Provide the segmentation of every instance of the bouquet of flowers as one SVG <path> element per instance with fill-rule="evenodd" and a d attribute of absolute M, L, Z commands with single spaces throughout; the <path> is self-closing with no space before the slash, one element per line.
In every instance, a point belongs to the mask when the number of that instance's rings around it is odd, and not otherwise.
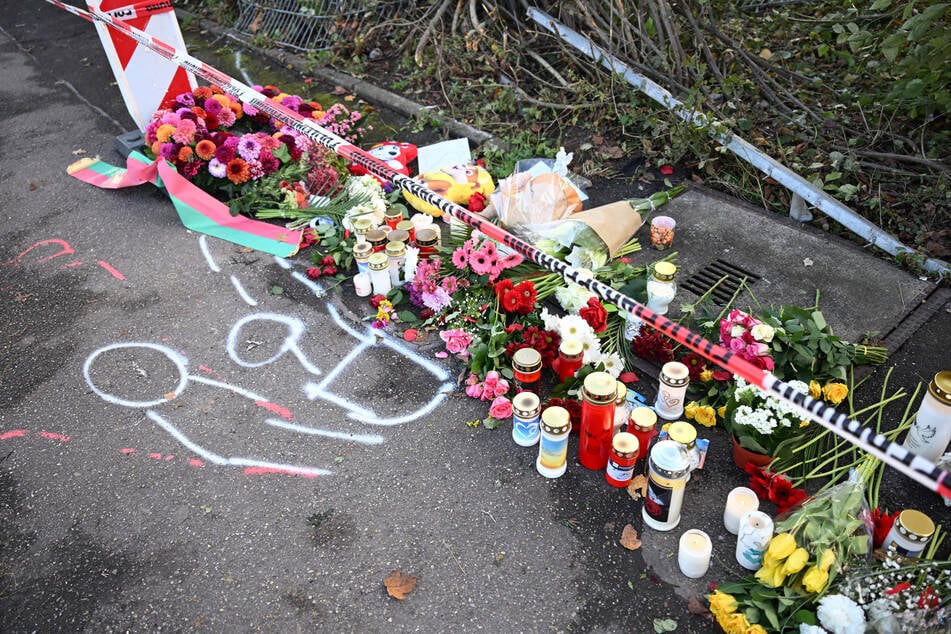
<path fill-rule="evenodd" d="M 776 632 L 781 634 L 799 632 L 801 624 L 807 627 L 817 625 L 815 604 L 826 591 L 835 578 L 871 551 L 871 532 L 863 518 L 867 512 L 864 496 L 864 486 L 855 479 L 838 485 L 807 501 L 785 518 L 776 522 L 774 534 L 763 557 L 763 565 L 755 574 L 737 582 L 721 583 L 713 594 L 708 596 L 711 611 L 725 632 Z"/>
<path fill-rule="evenodd" d="M 734 308 L 720 323 L 719 327 L 720 341 L 728 349 L 751 363 L 757 367 L 767 371 L 773 370 L 774 362 L 770 355 L 770 344 L 775 334 L 775 329 L 750 315 Z"/>
<path fill-rule="evenodd" d="M 275 120 L 250 105 L 243 105 L 216 86 L 202 86 L 167 101 L 153 115 L 145 131 L 146 154 L 169 161 L 186 178 L 209 193 L 229 203 L 233 214 L 250 213 L 265 218 L 294 218 L 293 212 L 311 206 L 314 197 L 337 195 L 347 174 L 345 162 L 331 151 L 316 145 L 307 137 Z M 257 86 L 258 91 L 355 143 L 364 130 L 359 124 L 362 115 L 336 103 L 326 110 L 317 102 L 284 93 L 272 86 Z"/>
<path fill-rule="evenodd" d="M 767 394 L 754 385 L 748 383 L 740 377 L 736 377 L 733 389 L 729 396 L 724 412 L 725 426 L 733 435 L 741 447 L 760 454 L 771 455 L 778 445 L 789 438 L 803 434 L 809 423 L 808 419 L 804 419 L 798 408 L 772 395 Z M 800 381 L 789 381 L 792 387 L 808 393 L 808 385 Z"/>

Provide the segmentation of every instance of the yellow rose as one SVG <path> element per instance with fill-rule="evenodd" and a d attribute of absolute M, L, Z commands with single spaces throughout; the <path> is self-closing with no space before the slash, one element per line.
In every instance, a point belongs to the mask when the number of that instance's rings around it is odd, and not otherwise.
<path fill-rule="evenodd" d="M 769 557 L 769 561 L 777 561 L 784 560 L 796 550 L 797 546 L 795 539 L 792 534 L 785 532 L 772 537 L 764 557 Z"/>
<path fill-rule="evenodd" d="M 783 571 L 783 564 L 780 562 L 770 564 L 765 564 L 758 569 L 755 576 L 762 584 L 772 588 L 777 588 L 783 585 L 787 576 Z"/>
<path fill-rule="evenodd" d="M 799 547 L 785 560 L 782 569 L 784 574 L 789 575 L 797 573 L 804 568 L 810 557 L 809 553 L 805 548 Z"/>
<path fill-rule="evenodd" d="M 717 590 L 713 594 L 708 596 L 710 607 L 710 611 L 716 616 L 729 614 L 735 612 L 737 608 L 737 604 L 735 598 L 731 595 Z"/>
<path fill-rule="evenodd" d="M 822 396 L 822 389 L 819 383 L 812 379 L 809 383 L 809 391 L 811 398 L 819 400 Z"/>
<path fill-rule="evenodd" d="M 701 371 L 699 377 L 702 382 L 708 382 L 713 380 L 713 370 L 706 368 Z"/>
<path fill-rule="evenodd" d="M 726 634 L 745 634 L 750 625 L 745 616 L 741 613 L 732 613 L 727 615 L 723 615 L 722 618 L 718 618 L 718 622 Z"/>
<path fill-rule="evenodd" d="M 693 420 L 695 416 L 698 409 L 698 402 L 692 401 L 685 406 L 684 411 L 686 418 Z"/>
<path fill-rule="evenodd" d="M 768 634 L 764 627 L 758 624 L 753 624 L 746 630 L 745 634 Z"/>
<path fill-rule="evenodd" d="M 714 410 L 711 406 L 699 406 L 695 413 L 695 421 L 699 424 L 708 427 L 716 426 L 716 414 Z"/>
<path fill-rule="evenodd" d="M 834 405 L 840 404 L 846 397 L 849 391 L 847 386 L 841 383 L 833 382 L 828 382 L 822 389 L 823 396 L 825 400 Z"/>
<path fill-rule="evenodd" d="M 818 594 L 824 590 L 829 580 L 828 572 L 822 570 L 815 566 L 811 566 L 803 576 L 802 581 L 804 588 L 809 592 Z"/>
<path fill-rule="evenodd" d="M 727 407 L 724 405 L 717 409 L 717 413 L 718 415 L 721 419 L 725 419 Z"/>

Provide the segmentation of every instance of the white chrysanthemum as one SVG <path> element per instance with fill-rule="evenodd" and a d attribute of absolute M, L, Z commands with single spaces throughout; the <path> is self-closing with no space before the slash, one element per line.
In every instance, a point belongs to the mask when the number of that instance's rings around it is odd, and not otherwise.
<path fill-rule="evenodd" d="M 752 335 L 758 342 L 769 343 L 773 340 L 775 334 L 775 330 L 773 327 L 766 324 L 756 324 L 751 330 Z"/>
<path fill-rule="evenodd" d="M 571 338 L 582 339 L 586 337 L 596 337 L 592 328 L 583 318 L 578 315 L 566 315 L 559 320 L 558 331 L 562 338 Z"/>
<path fill-rule="evenodd" d="M 617 353 L 606 354 L 602 353 L 597 360 L 597 363 L 603 364 L 605 373 L 607 372 L 616 379 L 618 378 L 623 370 L 623 362 Z"/>
<path fill-rule="evenodd" d="M 566 286 L 560 286 L 556 289 L 554 294 L 556 299 L 564 310 L 569 313 L 577 314 L 581 308 L 587 304 L 588 299 L 595 296 L 592 292 L 576 284 L 570 283 Z"/>
<path fill-rule="evenodd" d="M 799 634 L 827 634 L 826 630 L 821 627 L 816 625 L 812 625 L 801 623 L 799 627 Z"/>
<path fill-rule="evenodd" d="M 561 318 L 550 313 L 547 307 L 544 307 L 541 312 L 540 316 L 543 322 L 545 330 L 559 332 L 560 335 L 560 322 Z"/>
<path fill-rule="evenodd" d="M 865 614 L 861 607 L 850 598 L 840 594 L 826 596 L 819 600 L 819 606 L 816 613 L 822 626 L 833 634 L 863 634 L 865 630 Z"/>
<path fill-rule="evenodd" d="M 579 339 L 582 345 L 583 351 L 583 355 L 582 362 L 586 364 L 597 362 L 601 355 L 600 342 L 598 338 L 589 327 L 588 332 L 583 334 Z"/>
<path fill-rule="evenodd" d="M 406 247 L 404 266 L 403 268 L 404 274 L 403 279 L 409 281 L 413 280 L 415 276 L 418 264 L 419 249 L 415 247 Z"/>

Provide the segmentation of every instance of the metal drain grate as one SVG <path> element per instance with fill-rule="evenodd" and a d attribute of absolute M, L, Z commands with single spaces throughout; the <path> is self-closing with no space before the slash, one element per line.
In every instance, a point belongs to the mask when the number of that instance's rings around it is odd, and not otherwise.
<path fill-rule="evenodd" d="M 762 277 L 736 265 L 720 259 L 715 259 L 700 270 L 692 275 L 679 286 L 701 297 L 716 285 L 709 297 L 718 305 L 726 305 L 737 291 L 745 278 L 747 286 L 751 286 Z M 723 281 L 717 284 L 724 277 Z"/>

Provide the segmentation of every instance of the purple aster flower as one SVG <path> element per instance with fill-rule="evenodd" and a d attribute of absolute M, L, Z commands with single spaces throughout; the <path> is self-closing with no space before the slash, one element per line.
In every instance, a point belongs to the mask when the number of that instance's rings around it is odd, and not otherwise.
<path fill-rule="evenodd" d="M 208 170 L 211 175 L 216 178 L 226 178 L 226 163 L 222 163 L 218 158 L 212 158 L 208 164 Z"/>
<path fill-rule="evenodd" d="M 237 150 L 239 155 L 247 161 L 251 161 L 256 159 L 259 157 L 261 150 L 261 144 L 250 135 L 244 135 L 238 144 Z"/>

